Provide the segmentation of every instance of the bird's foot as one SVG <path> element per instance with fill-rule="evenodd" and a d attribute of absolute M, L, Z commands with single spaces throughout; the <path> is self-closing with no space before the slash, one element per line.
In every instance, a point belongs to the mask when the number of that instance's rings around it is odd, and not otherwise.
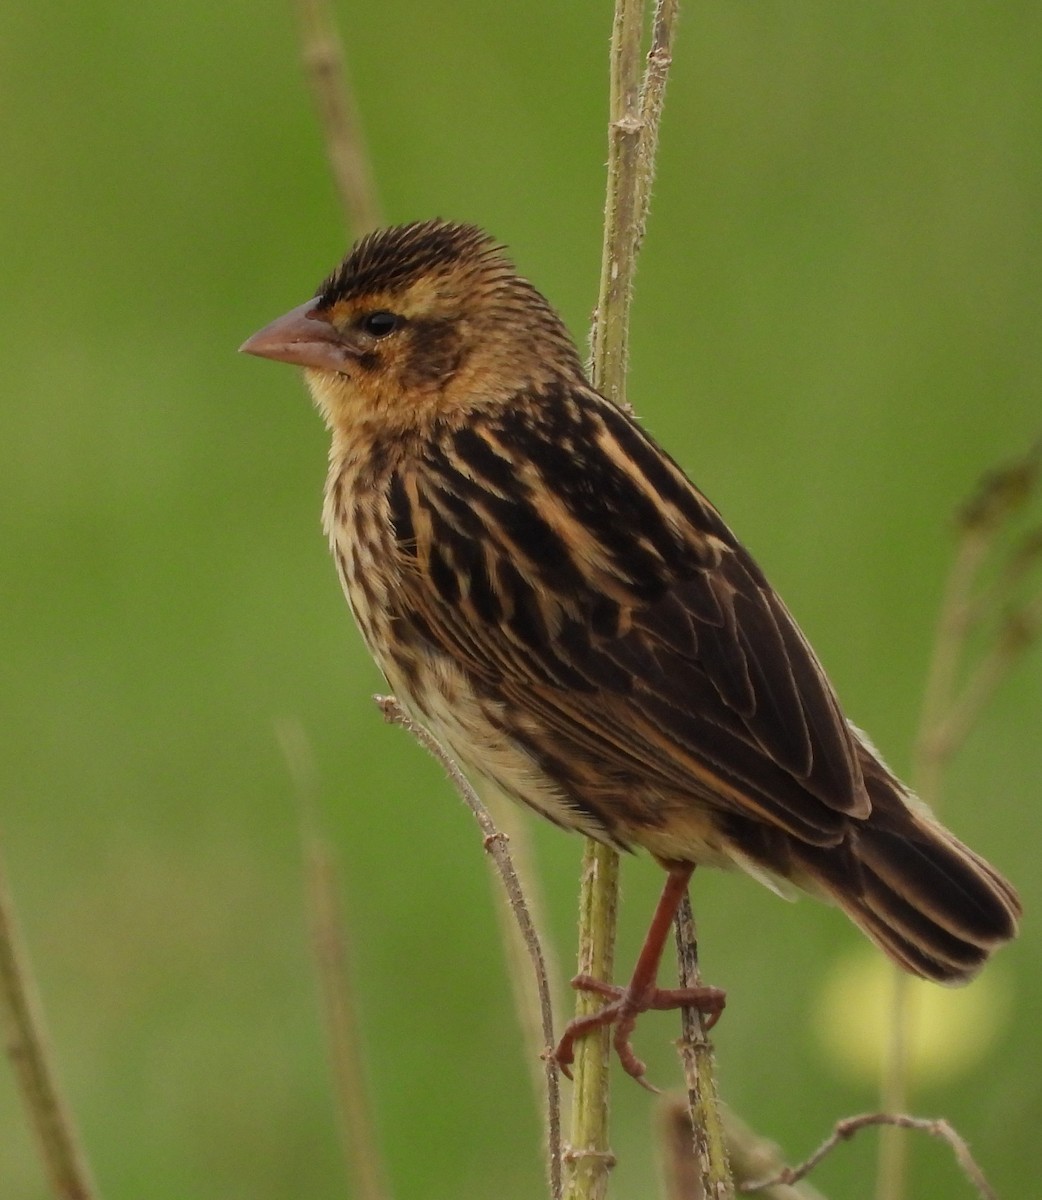
<path fill-rule="evenodd" d="M 639 1014 L 651 1010 L 668 1010 L 685 1007 L 695 1008 L 706 1017 L 704 1028 L 708 1031 L 716 1023 L 725 1005 L 726 991 L 713 987 L 662 988 L 652 986 L 636 992 L 631 985 L 624 987 L 609 984 L 587 975 L 578 975 L 571 981 L 573 988 L 607 997 L 609 1001 L 597 1013 L 573 1019 L 566 1027 L 553 1055 L 556 1063 L 566 1076 L 571 1079 L 575 1040 L 606 1026 L 614 1026 L 613 1044 L 623 1069 L 647 1090 L 654 1092 L 659 1090 L 646 1080 L 646 1064 L 636 1056 L 629 1041 Z"/>

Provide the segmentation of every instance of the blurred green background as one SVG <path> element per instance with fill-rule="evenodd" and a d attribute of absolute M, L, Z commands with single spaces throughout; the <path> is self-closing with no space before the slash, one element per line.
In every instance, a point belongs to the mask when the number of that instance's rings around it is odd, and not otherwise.
<path fill-rule="evenodd" d="M 67 1086 L 106 1196 L 205 1200 L 346 1194 L 306 940 L 296 800 L 273 731 L 279 718 L 299 720 L 315 748 L 324 818 L 342 856 L 377 1122 L 398 1197 L 540 1196 L 539 1129 L 504 975 L 479 835 L 437 770 L 402 732 L 384 727 L 368 696 L 381 684 L 349 622 L 318 526 L 326 437 L 293 371 L 235 356 L 242 338 L 309 294 L 346 245 L 286 6 L 43 2 L 0 8 L 0 81 L 3 418 L 0 463 L 0 834 Z M 668 99 L 655 203 L 637 288 L 631 396 L 648 426 L 692 472 L 766 568 L 818 648 L 854 720 L 906 771 L 956 507 L 983 469 L 1026 448 L 1042 419 L 1042 11 L 1036 3 L 834 5 L 815 0 L 712 0 L 685 8 Z M 388 219 L 441 215 L 487 225 L 584 340 L 599 266 L 609 3 L 429 4 L 401 0 L 338 9 Z M 1004 687 L 949 778 L 946 819 L 1021 886 L 1027 915 L 1022 938 L 991 971 L 979 1054 L 976 1022 L 951 1035 L 952 1055 L 917 1089 L 915 1109 L 948 1117 L 966 1134 L 1001 1195 L 1037 1187 L 1042 1103 L 1039 652 Z M 789 907 L 746 880 L 706 874 L 694 887 L 708 977 L 731 993 L 717 1039 L 723 1092 L 749 1121 L 800 1158 L 839 1116 L 874 1106 L 872 1083 L 821 1032 L 871 1042 L 872 1016 L 828 1000 L 860 938 L 837 913 L 808 901 Z M 617 1195 L 655 1195 L 654 1100 L 620 1077 L 616 1098 Z M 558 952 L 572 958 L 579 840 L 534 828 Z M 0 1198 L 46 1195 L 8 1070 L 0 1072 Z M 626 862 L 621 961 L 631 961 L 661 877 L 649 862 Z M 870 1195 L 871 1134 L 824 1166 L 816 1180 L 834 1198 Z M 636 1043 L 659 1084 L 678 1082 L 672 1016 L 646 1017 Z M 917 1144 L 913 1195 L 964 1194 L 945 1149 Z"/>

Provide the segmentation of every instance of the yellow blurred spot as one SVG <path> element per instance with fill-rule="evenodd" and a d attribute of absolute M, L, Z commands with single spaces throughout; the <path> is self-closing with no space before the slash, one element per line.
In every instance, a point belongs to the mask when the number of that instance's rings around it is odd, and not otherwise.
<path fill-rule="evenodd" d="M 906 976 L 903 986 L 906 994 L 909 1076 L 916 1083 L 944 1083 L 973 1067 L 986 1054 L 1006 1024 L 1011 1011 L 1011 984 L 993 963 L 972 984 L 952 989 Z M 824 982 L 820 996 L 817 1029 L 826 1054 L 838 1073 L 877 1083 L 888 1052 L 896 971 L 879 952 L 866 948 L 840 958 Z"/>

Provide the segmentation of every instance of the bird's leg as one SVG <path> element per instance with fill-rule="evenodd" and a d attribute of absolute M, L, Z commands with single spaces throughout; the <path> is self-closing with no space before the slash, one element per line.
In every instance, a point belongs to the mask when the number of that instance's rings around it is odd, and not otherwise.
<path fill-rule="evenodd" d="M 695 866 L 682 863 L 671 868 L 629 983 L 626 987 L 609 984 L 586 975 L 576 976 L 571 982 L 573 987 L 607 997 L 609 1001 L 598 1013 L 573 1019 L 566 1027 L 554 1053 L 555 1061 L 570 1079 L 575 1040 L 607 1025 L 614 1025 L 613 1043 L 624 1070 L 645 1087 L 655 1090 L 644 1078 L 646 1066 L 635 1054 L 629 1040 L 639 1014 L 649 1010 L 664 1010 L 685 1007 L 695 1008 L 707 1016 L 706 1029 L 711 1028 L 723 1010 L 726 994 L 723 990 L 707 986 L 665 989 L 657 986 L 658 969 L 672 922 L 689 883 Z"/>

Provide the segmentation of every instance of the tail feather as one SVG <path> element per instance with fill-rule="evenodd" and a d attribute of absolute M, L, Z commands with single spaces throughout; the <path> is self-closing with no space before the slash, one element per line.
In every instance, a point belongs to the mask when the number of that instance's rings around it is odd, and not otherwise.
<path fill-rule="evenodd" d="M 1015 929 L 1009 909 L 982 876 L 974 896 L 962 888 L 955 894 L 936 869 L 937 861 L 924 853 L 922 857 L 932 878 L 926 887 L 922 874 L 914 873 L 881 875 L 862 862 L 863 887 L 860 895 L 836 895 L 839 903 L 863 930 L 906 969 L 939 982 L 957 982 L 970 979 L 983 965 L 994 949 L 1014 935 Z M 983 907 L 990 902 L 993 910 L 988 921 Z M 937 857 L 947 857 L 947 847 L 942 847 Z"/>
<path fill-rule="evenodd" d="M 912 974 L 941 983 L 956 983 L 971 979 L 985 963 L 989 954 L 988 950 L 942 935 L 947 944 L 942 950 L 932 930 L 926 930 L 900 918 L 908 916 L 908 907 L 890 892 L 882 901 L 877 897 L 862 898 L 848 897 L 840 900 L 844 910 L 865 934 L 898 965 Z"/>
<path fill-rule="evenodd" d="M 940 826 L 925 821 L 910 813 L 909 829 L 903 834 L 868 829 L 858 839 L 858 859 L 876 878 L 880 888 L 899 893 L 925 919 L 958 938 L 986 946 L 996 946 L 1015 936 L 1020 907 L 1013 889 L 993 868 Z"/>
<path fill-rule="evenodd" d="M 853 821 L 841 853 L 794 845 L 794 858 L 844 910 L 889 956 L 910 972 L 941 983 L 958 983 L 972 979 L 995 949 L 1016 935 L 1021 908 L 1016 892 L 998 872 L 934 820 L 888 771 L 873 759 L 863 764 L 873 811 L 865 821 Z"/>
<path fill-rule="evenodd" d="M 862 746 L 862 767 L 872 808 L 866 818 L 850 818 L 832 845 L 813 845 L 775 827 L 732 814 L 724 827 L 731 857 L 756 875 L 789 881 L 834 901 L 891 958 L 910 973 L 945 984 L 971 980 L 995 949 L 1015 936 L 1022 906 L 1013 887 L 992 867 L 940 825 L 866 746 Z"/>

